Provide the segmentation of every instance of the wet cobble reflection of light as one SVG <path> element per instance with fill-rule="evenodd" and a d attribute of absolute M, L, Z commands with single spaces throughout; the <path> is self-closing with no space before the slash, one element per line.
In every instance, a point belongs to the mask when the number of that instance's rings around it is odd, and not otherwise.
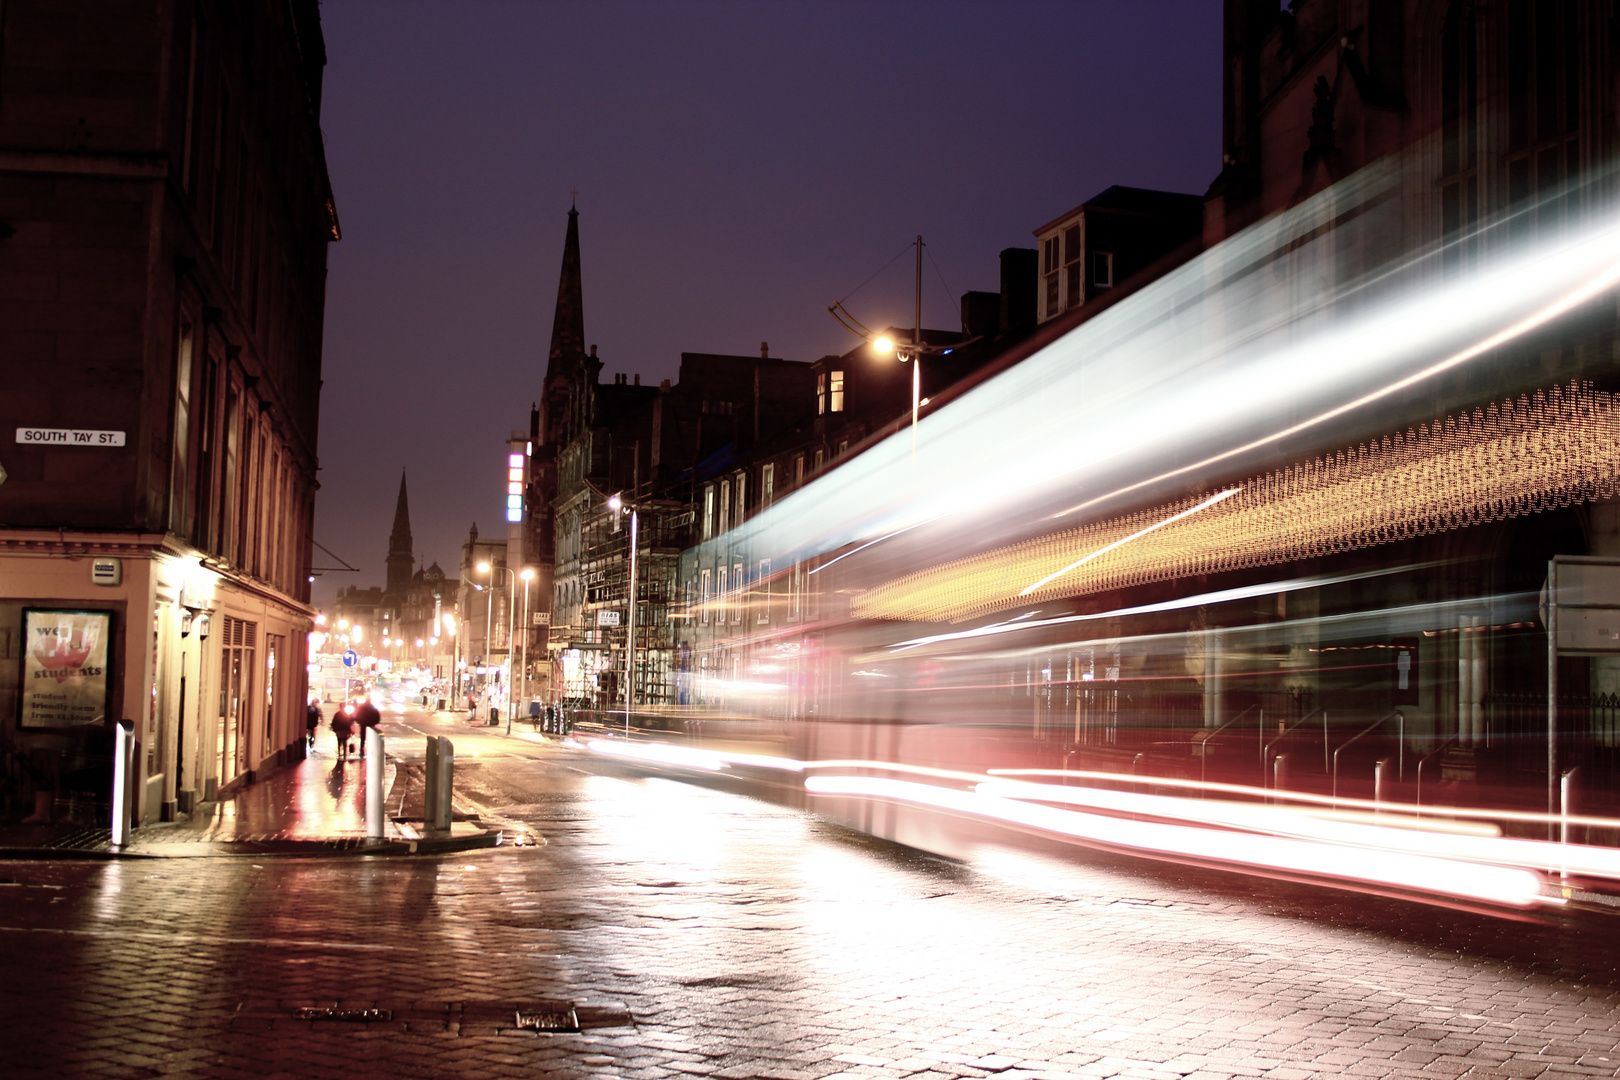
<path fill-rule="evenodd" d="M 871 842 L 794 811 L 708 789 L 554 753 L 540 761 L 500 760 L 492 751 L 457 775 L 467 798 L 542 835 L 544 845 L 431 858 L 202 859 L 4 863 L 0 879 L 0 1075 L 358 1076 L 1081 1077 L 1523 1077 L 1620 1074 L 1620 947 L 1611 921 L 1514 922 L 1285 884 L 1087 856 L 986 846 L 958 864 Z M 584 1031 L 549 1035 L 513 1030 L 519 1003 L 573 1003 Z M 298 1006 L 385 1009 L 387 1021 L 295 1020 Z"/>

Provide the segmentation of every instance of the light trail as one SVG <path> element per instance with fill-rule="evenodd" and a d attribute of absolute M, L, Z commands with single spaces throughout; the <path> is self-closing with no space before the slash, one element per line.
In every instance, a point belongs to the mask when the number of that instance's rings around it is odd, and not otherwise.
<path fill-rule="evenodd" d="M 1188 517 L 1238 494 L 1240 487 L 1234 487 L 1217 494 L 1185 510 L 1165 518 L 1134 533 L 1101 547 L 1061 569 L 1025 587 L 1018 595 L 1027 596 L 1050 582 L 1107 553 L 1164 527 Z"/>
<path fill-rule="evenodd" d="M 1138 821 L 1067 810 L 913 782 L 876 777 L 816 776 L 805 779 L 806 790 L 815 795 L 875 798 L 940 809 L 946 812 L 1028 828 L 1047 834 L 1178 859 L 1300 874 L 1323 879 L 1352 882 L 1523 909 L 1559 902 L 1547 893 L 1544 878 L 1532 871 L 1380 849 L 1365 849 L 1299 839 Z"/>

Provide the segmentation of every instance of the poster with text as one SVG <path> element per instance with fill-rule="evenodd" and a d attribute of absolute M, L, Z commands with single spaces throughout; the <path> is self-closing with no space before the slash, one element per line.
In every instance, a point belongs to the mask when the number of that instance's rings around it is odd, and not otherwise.
<path fill-rule="evenodd" d="M 112 613 L 103 611 L 84 611 L 25 609 L 21 725 L 25 728 L 58 728 L 97 724 L 105 716 L 108 693 L 108 660 Z"/>

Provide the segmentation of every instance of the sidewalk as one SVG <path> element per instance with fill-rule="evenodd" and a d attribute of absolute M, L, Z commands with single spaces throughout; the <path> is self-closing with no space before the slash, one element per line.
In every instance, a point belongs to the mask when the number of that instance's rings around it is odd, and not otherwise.
<path fill-rule="evenodd" d="M 392 816 L 412 809 L 421 812 L 420 768 L 390 757 L 384 766 L 384 836 L 379 840 L 367 840 L 364 815 L 365 762 L 357 757 L 339 761 L 329 738 L 306 760 L 275 771 L 213 803 L 201 804 L 185 821 L 151 824 L 135 829 L 131 843 L 115 851 L 111 844 L 110 825 L 58 824 L 40 825 L 0 824 L 0 858 L 143 857 L 365 855 L 431 854 L 498 845 L 502 829 L 473 820 L 454 821 L 449 835 L 426 836 L 422 821 Z"/>

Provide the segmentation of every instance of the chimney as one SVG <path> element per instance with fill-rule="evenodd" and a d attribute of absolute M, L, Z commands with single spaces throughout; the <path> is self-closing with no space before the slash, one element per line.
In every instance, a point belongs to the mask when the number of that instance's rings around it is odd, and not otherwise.
<path fill-rule="evenodd" d="M 769 346 L 768 342 L 762 341 L 760 345 L 760 355 L 763 360 L 769 358 Z"/>
<path fill-rule="evenodd" d="M 1034 249 L 1007 248 L 1000 253 L 1000 310 L 999 327 L 1002 332 L 1025 330 L 1036 323 L 1036 297 L 1038 281 L 1038 251 Z"/>
<path fill-rule="evenodd" d="M 634 386 L 641 386 L 640 380 L 640 376 L 638 372 L 634 376 Z"/>

